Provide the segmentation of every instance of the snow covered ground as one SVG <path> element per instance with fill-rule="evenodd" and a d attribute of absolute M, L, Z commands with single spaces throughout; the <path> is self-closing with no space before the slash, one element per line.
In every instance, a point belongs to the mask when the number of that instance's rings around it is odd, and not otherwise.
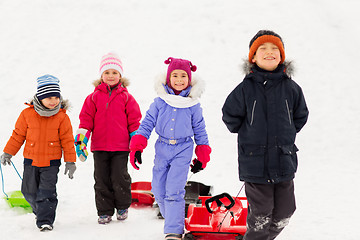
<path fill-rule="evenodd" d="M 36 92 L 36 77 L 48 73 L 57 76 L 60 80 L 62 95 L 73 103 L 69 114 L 75 131 L 79 123 L 78 115 L 84 99 L 93 89 L 91 82 L 98 77 L 98 67 L 101 56 L 110 51 L 115 51 L 122 57 L 126 77 L 132 81 L 129 90 L 138 101 L 144 114 L 154 97 L 153 80 L 157 75 L 166 71 L 163 61 L 170 56 L 190 59 L 199 68 L 195 74 L 206 81 L 207 86 L 202 102 L 208 132 L 213 150 L 212 159 L 206 170 L 195 175 L 190 179 L 214 186 L 214 193 L 227 192 L 235 196 L 243 183 L 238 182 L 237 165 L 236 136 L 229 133 L 221 120 L 221 107 L 227 95 L 244 78 L 240 66 L 247 55 L 249 41 L 259 29 L 270 29 L 279 33 L 284 40 L 287 59 L 293 59 L 297 70 L 293 79 L 302 86 L 310 112 L 309 122 L 299 134 L 296 142 L 299 149 L 299 168 L 295 179 L 297 203 L 297 210 L 289 225 L 278 238 L 279 240 L 338 239 L 354 240 L 360 237 L 359 219 L 360 215 L 358 177 L 360 170 L 359 154 L 360 138 L 359 78 L 356 68 L 359 64 L 360 23 L 360 2 L 355 0 L 332 1 L 322 0 L 225 1 L 211 0 L 186 0 L 178 1 L 156 0 L 60 0 L 0 0 L 0 74 L 1 78 L 0 99 L 0 149 L 4 147 L 10 136 L 16 120 L 24 105 Z M 105 226 L 98 226 L 93 191 L 93 163 L 91 155 L 86 163 L 78 162 L 78 169 L 72 181 L 63 175 L 64 166 L 61 167 L 58 185 L 59 202 L 54 231 L 41 234 L 35 226 L 34 216 L 9 208 L 4 200 L 0 199 L 0 239 L 93 239 L 103 238 L 140 239 L 163 239 L 163 221 L 156 218 L 153 209 L 130 209 L 129 219 L 124 222 L 115 221 Z M 134 181 L 151 181 L 151 173 L 154 151 L 152 146 L 156 138 L 154 133 L 144 154 L 144 161 L 139 172 L 129 168 Z M 20 189 L 20 180 L 12 168 L 8 166 L 3 168 L 6 192 Z M 22 150 L 12 159 L 22 173 Z"/>

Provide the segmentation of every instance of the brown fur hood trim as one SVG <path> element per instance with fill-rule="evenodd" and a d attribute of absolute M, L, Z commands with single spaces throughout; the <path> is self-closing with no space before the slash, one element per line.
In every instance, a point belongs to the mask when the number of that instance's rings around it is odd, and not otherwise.
<path fill-rule="evenodd" d="M 123 87 L 125 87 L 125 88 L 129 86 L 130 84 L 130 83 L 129 79 L 128 79 L 124 77 L 122 77 L 120 81 L 121 81 Z M 102 79 L 98 79 L 94 81 L 93 80 L 93 85 L 96 87 L 100 85 L 102 81 Z"/>
<path fill-rule="evenodd" d="M 286 75 L 290 77 L 290 78 L 294 75 L 295 71 L 293 61 L 286 61 L 283 63 L 285 66 L 285 71 Z M 242 69 L 245 75 L 249 74 L 251 72 L 251 68 L 255 65 L 254 64 L 249 62 L 248 59 L 244 59 L 244 63 L 242 65 Z"/>
<path fill-rule="evenodd" d="M 69 100 L 67 99 L 63 100 L 62 100 L 61 104 L 61 108 L 62 108 L 68 111 L 72 108 L 72 105 L 71 105 Z"/>

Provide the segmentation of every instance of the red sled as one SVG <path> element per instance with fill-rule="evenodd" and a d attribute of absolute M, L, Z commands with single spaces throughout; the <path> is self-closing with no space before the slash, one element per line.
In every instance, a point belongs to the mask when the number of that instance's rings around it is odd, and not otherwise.
<path fill-rule="evenodd" d="M 132 204 L 130 205 L 133 207 L 141 207 L 152 206 L 154 202 L 155 199 L 153 194 L 151 191 L 151 182 L 147 182 L 142 181 L 138 182 L 133 182 L 131 185 Z"/>
<path fill-rule="evenodd" d="M 212 197 L 210 196 L 200 196 L 198 200 L 201 200 L 201 206 L 194 204 L 190 204 L 188 209 L 187 218 L 185 218 L 185 227 L 187 231 L 184 237 L 184 240 L 194 240 L 199 239 L 203 240 L 207 239 L 216 240 L 221 240 L 230 239 L 241 240 L 246 232 L 247 204 L 247 200 L 246 197 L 232 197 L 227 193 L 223 193 Z"/>

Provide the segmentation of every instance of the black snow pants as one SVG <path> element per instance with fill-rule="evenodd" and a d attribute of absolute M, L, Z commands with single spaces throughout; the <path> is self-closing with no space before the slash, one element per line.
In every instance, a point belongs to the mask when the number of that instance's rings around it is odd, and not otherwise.
<path fill-rule="evenodd" d="M 128 172 L 128 168 L 127 167 L 129 152 L 123 151 L 112 152 L 106 151 L 93 151 L 94 161 L 94 175 L 95 183 L 94 187 L 95 191 L 95 198 L 98 216 L 105 215 L 113 216 L 114 212 L 114 209 L 121 210 L 129 208 L 131 204 L 131 178 Z"/>
<path fill-rule="evenodd" d="M 32 208 L 34 213 L 36 216 L 36 225 L 40 228 L 44 224 L 53 225 L 55 218 L 58 201 L 57 197 L 56 186 L 58 178 L 59 166 L 39 167 L 24 164 L 24 170 L 22 183 L 21 190 L 25 198 Z"/>
<path fill-rule="evenodd" d="M 293 180 L 274 184 L 263 184 L 245 183 L 245 190 L 249 205 L 247 221 L 247 230 L 243 239 L 244 240 L 272 240 L 276 238 L 289 222 L 290 218 L 293 214 L 296 208 L 295 201 Z"/>

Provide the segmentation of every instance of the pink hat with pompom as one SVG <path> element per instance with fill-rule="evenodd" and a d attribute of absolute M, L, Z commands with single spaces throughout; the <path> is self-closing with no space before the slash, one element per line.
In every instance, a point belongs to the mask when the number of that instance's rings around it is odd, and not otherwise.
<path fill-rule="evenodd" d="M 171 72 L 177 69 L 184 70 L 187 74 L 189 78 L 189 82 L 191 82 L 191 72 L 195 72 L 197 69 L 198 68 L 189 61 L 188 60 L 175 58 L 169 57 L 168 59 L 164 61 L 165 64 L 169 64 L 167 72 L 166 80 L 167 84 L 169 83 L 170 79 Z"/>

